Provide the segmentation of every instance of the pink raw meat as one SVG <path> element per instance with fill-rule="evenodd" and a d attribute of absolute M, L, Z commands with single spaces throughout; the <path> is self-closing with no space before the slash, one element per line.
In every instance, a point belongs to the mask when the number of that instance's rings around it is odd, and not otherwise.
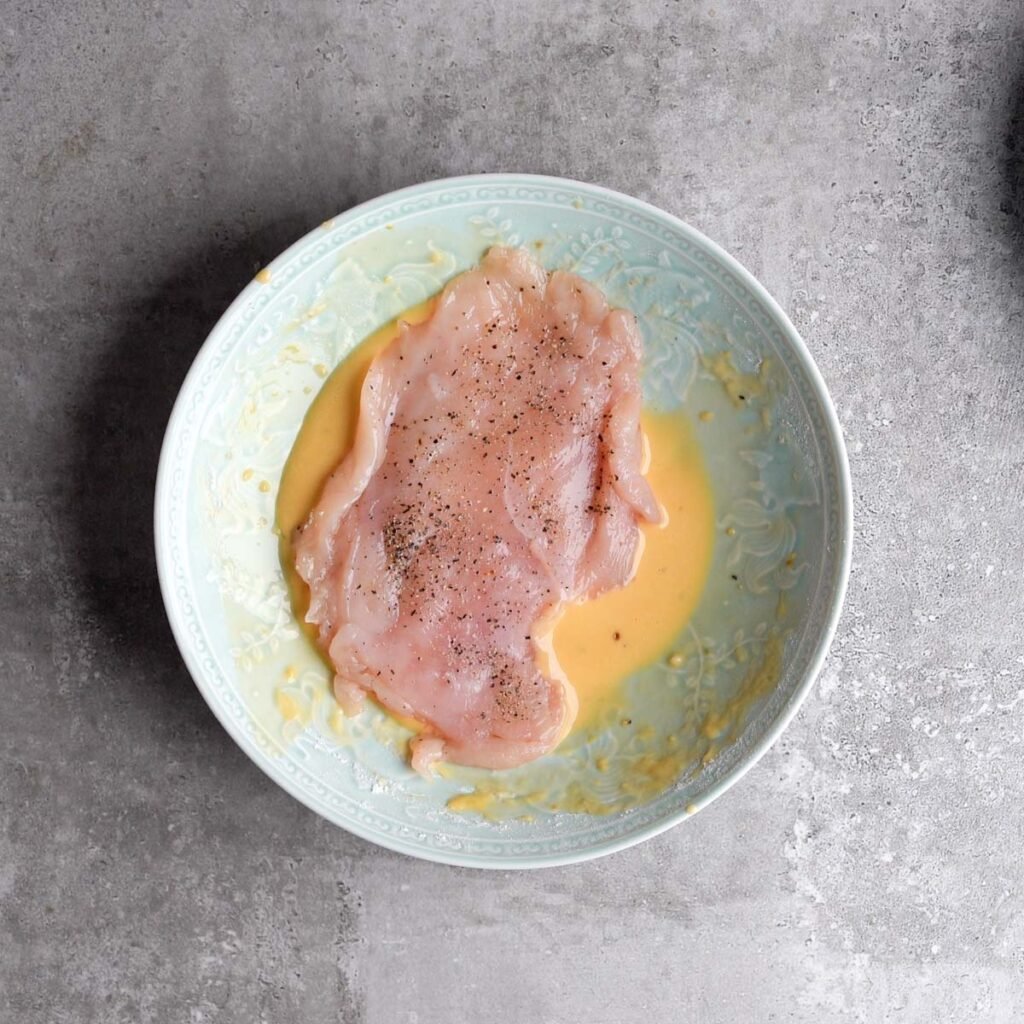
<path fill-rule="evenodd" d="M 312 591 L 309 616 L 336 671 L 335 691 L 344 709 L 354 713 L 367 692 L 395 713 L 420 720 L 425 731 L 413 741 L 413 765 L 424 772 L 435 759 L 498 769 L 516 766 L 548 753 L 564 736 L 576 713 L 575 693 L 552 664 L 545 675 L 542 645 L 560 608 L 624 585 L 634 572 L 640 544 L 639 520 L 658 522 L 663 514 L 642 473 L 644 444 L 639 423 L 641 342 L 632 315 L 609 307 L 599 290 L 572 273 L 546 271 L 524 250 L 493 248 L 478 267 L 450 281 L 429 320 L 402 332 L 373 362 L 363 385 L 354 447 L 332 474 L 316 507 L 296 535 L 297 569 Z"/>

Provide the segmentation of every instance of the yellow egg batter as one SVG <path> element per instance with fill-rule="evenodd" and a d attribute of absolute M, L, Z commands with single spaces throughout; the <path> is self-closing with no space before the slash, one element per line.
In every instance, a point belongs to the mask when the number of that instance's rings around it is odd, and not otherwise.
<path fill-rule="evenodd" d="M 665 527 L 643 526 L 644 549 L 636 575 L 628 586 L 590 602 L 569 607 L 554 627 L 551 643 L 556 660 L 578 693 L 580 708 L 575 727 L 583 727 L 614 706 L 621 683 L 631 674 L 659 658 L 671 657 L 671 644 L 696 607 L 709 570 L 714 539 L 713 502 L 710 483 L 688 419 L 683 412 L 645 412 L 641 420 L 650 446 L 649 480 L 669 519 Z M 281 560 L 297 618 L 303 623 L 308 603 L 308 588 L 295 571 L 291 535 L 312 509 L 329 474 L 346 454 L 354 437 L 363 378 L 374 356 L 397 335 L 398 319 L 373 334 L 331 373 L 308 411 L 283 472 L 276 505 Z M 429 317 L 435 303 L 432 299 L 405 312 L 399 319 L 414 324 Z"/>

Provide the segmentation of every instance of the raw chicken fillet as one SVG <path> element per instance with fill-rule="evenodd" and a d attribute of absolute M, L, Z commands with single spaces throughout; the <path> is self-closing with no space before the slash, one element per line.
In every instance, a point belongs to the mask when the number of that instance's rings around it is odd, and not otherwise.
<path fill-rule="evenodd" d="M 335 669 L 335 691 L 344 710 L 354 714 L 367 693 L 396 714 L 417 719 L 424 729 L 413 741 L 413 766 L 426 773 L 435 759 L 498 769 L 521 765 L 554 749 L 576 715 L 576 696 L 550 653 L 550 629 L 564 605 L 589 599 L 629 582 L 641 550 L 640 520 L 659 522 L 663 514 L 642 473 L 645 446 L 639 423 L 641 342 L 631 314 L 609 309 L 601 291 L 571 272 L 549 274 L 524 250 L 492 248 L 479 266 L 449 282 L 427 322 L 402 326 L 399 335 L 373 362 L 363 384 L 354 446 L 329 479 L 318 503 L 295 537 L 297 570 L 311 589 L 310 620 Z"/>

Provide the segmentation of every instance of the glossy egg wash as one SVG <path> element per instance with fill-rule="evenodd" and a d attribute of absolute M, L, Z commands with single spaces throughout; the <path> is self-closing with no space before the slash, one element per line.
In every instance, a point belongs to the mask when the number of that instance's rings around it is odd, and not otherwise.
<path fill-rule="evenodd" d="M 553 625 L 549 636 L 536 638 L 552 663 L 544 667 L 551 673 L 564 674 L 577 693 L 580 708 L 573 729 L 581 729 L 619 707 L 624 714 L 622 685 L 630 675 L 659 659 L 671 657 L 672 645 L 698 605 L 710 568 L 714 541 L 714 505 L 710 482 L 687 414 L 681 410 L 667 413 L 648 410 L 641 417 L 650 452 L 646 475 L 668 518 L 664 526 L 642 525 L 643 549 L 635 575 L 625 587 L 584 603 L 570 606 Z M 313 641 L 313 629 L 304 622 L 309 602 L 309 589 L 296 570 L 291 536 L 316 504 L 326 479 L 346 455 L 355 436 L 363 379 L 374 357 L 397 336 L 400 322 L 419 323 L 432 315 L 435 299 L 413 307 L 366 339 L 328 376 L 305 417 L 283 471 L 276 504 L 276 522 L 281 563 L 296 616 Z"/>

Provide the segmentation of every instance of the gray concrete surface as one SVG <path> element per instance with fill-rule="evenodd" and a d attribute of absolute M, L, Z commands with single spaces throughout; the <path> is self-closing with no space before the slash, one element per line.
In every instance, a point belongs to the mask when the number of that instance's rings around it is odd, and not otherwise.
<path fill-rule="evenodd" d="M 533 1022 L 1024 1021 L 1024 157 L 1024 11 L 1016 0 L 757 3 L 751 2 L 391 2 L 29 3 L 0 3 L 0 431 L 0 1020 L 7 1022 Z M 274 787 L 232 746 L 191 685 L 164 624 L 151 557 L 150 506 L 158 444 L 177 385 L 206 331 L 253 270 L 326 216 L 393 187 L 447 174 L 502 168 L 570 175 L 634 193 L 682 216 L 734 251 L 791 311 L 831 387 L 848 437 L 856 495 L 857 541 L 848 603 L 827 670 L 786 737 L 738 787 L 688 824 L 641 847 L 593 864 L 524 875 L 478 873 L 423 864 L 381 851 L 326 825 Z"/>

